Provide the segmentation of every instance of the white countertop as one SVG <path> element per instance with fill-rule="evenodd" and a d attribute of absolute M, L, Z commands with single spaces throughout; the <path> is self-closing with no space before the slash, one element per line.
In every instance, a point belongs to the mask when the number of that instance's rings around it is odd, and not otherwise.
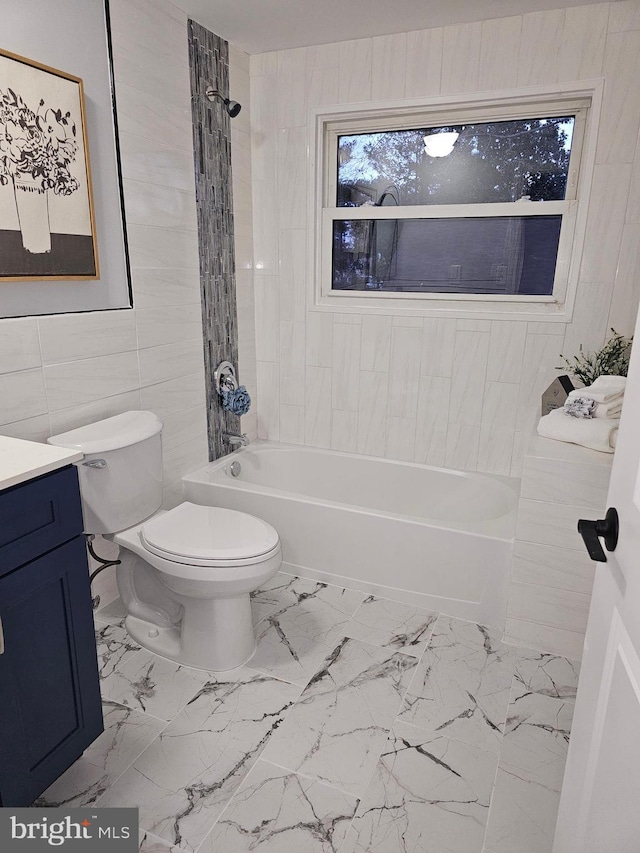
<path fill-rule="evenodd" d="M 0 489 L 5 489 L 33 478 L 55 470 L 82 459 L 84 455 L 79 451 L 69 450 L 46 444 L 8 437 L 0 435 Z"/>

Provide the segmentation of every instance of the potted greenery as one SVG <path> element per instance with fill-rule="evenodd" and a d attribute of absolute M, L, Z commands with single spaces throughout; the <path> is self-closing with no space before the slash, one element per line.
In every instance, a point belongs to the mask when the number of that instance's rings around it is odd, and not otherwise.
<path fill-rule="evenodd" d="M 75 158 L 78 148 L 75 125 L 69 113 L 47 107 L 42 98 L 35 113 L 13 89 L 0 90 L 0 185 L 7 185 L 12 181 L 24 249 L 32 253 L 50 252 L 51 246 L 48 207 L 48 190 L 58 195 L 69 195 L 79 188 L 79 182 L 70 174 L 69 165 Z"/>
<path fill-rule="evenodd" d="M 611 328 L 613 335 L 604 345 L 601 349 L 593 353 L 585 354 L 581 345 L 578 355 L 570 358 L 560 355 L 564 362 L 564 366 L 585 386 L 591 385 L 600 375 L 612 375 L 627 376 L 630 355 L 633 338 L 627 338 L 621 335 Z M 556 369 L 564 369 L 560 367 Z"/>

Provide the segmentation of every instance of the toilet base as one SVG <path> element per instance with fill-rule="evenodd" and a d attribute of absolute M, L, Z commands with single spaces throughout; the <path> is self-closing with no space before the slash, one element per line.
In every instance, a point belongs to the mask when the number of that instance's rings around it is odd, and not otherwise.
<path fill-rule="evenodd" d="M 144 648 L 160 656 L 192 668 L 216 672 L 222 672 L 234 669 L 248 662 L 255 652 L 256 645 L 251 613 L 250 596 L 246 594 L 235 598 L 190 600 L 181 624 L 173 627 L 162 627 L 132 615 L 126 617 L 125 626 L 131 637 Z"/>

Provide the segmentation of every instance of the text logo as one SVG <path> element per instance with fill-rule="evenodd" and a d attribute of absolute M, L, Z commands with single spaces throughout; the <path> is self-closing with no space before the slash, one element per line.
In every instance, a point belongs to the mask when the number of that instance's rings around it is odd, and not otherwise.
<path fill-rule="evenodd" d="M 39 853 L 43 851 L 62 850 L 68 853 L 136 853 L 138 849 L 138 810 L 134 808 L 76 809 L 52 808 L 2 808 L 0 812 L 0 850 L 10 850 L 14 853 Z"/>

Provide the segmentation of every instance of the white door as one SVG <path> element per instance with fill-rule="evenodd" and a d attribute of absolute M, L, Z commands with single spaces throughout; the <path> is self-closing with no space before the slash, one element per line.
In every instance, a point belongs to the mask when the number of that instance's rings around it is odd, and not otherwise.
<path fill-rule="evenodd" d="M 596 577 L 585 643 L 585 648 L 553 851 L 557 853 L 640 853 L 640 317 L 636 329 L 636 344 L 630 368 L 607 506 L 616 508 L 619 514 L 619 541 L 614 553 L 606 552 L 607 562 L 596 563 Z"/>

